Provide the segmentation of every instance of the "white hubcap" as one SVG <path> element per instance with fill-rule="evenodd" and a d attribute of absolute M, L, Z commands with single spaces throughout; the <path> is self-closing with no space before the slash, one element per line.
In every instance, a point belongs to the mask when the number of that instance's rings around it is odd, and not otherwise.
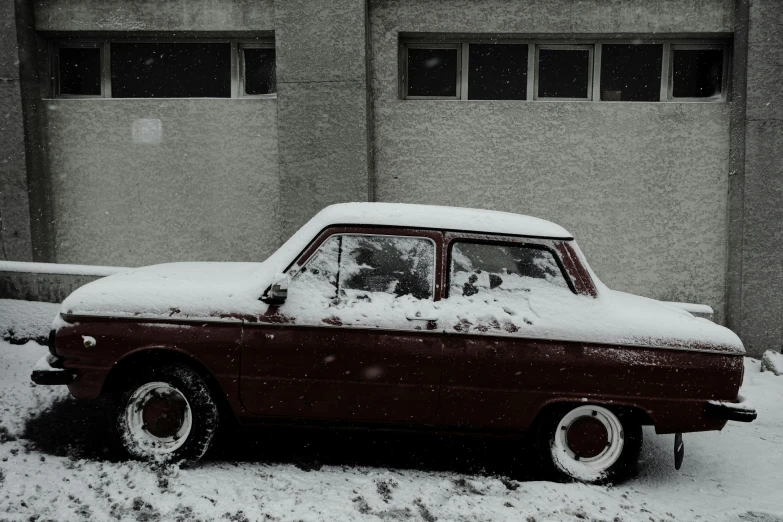
<path fill-rule="evenodd" d="M 619 419 L 608 409 L 593 405 L 583 405 L 573 409 L 562 418 L 557 427 L 551 449 L 555 463 L 566 473 L 575 479 L 591 481 L 601 478 L 610 467 L 616 463 L 622 453 L 624 442 L 624 433 Z"/>
<path fill-rule="evenodd" d="M 125 437 L 138 453 L 149 455 L 167 455 L 179 449 L 186 441 L 192 428 L 192 417 L 190 405 L 184 395 L 174 387 L 165 382 L 149 382 L 137 388 L 128 401 L 125 412 L 127 430 Z"/>

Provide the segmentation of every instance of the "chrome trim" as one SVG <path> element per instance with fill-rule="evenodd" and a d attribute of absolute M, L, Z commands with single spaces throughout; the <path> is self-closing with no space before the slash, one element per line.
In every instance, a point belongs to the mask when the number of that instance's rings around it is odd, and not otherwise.
<path fill-rule="evenodd" d="M 62 318 L 68 323 L 77 323 L 81 320 L 88 320 L 103 319 L 121 321 L 129 321 L 153 323 L 155 324 L 162 323 L 197 323 L 240 324 L 244 323 L 253 324 L 247 321 L 241 319 L 229 318 L 201 317 L 182 317 L 164 316 L 142 315 L 132 315 L 90 314 L 63 313 Z"/>
<path fill-rule="evenodd" d="M 516 339 L 530 341 L 541 341 L 555 343 L 565 343 L 614 347 L 633 349 L 638 348 L 691 352 L 744 357 L 746 352 L 725 351 L 643 344 L 590 341 L 560 338 L 531 337 L 502 332 L 487 333 L 483 332 L 471 332 L 465 333 L 440 329 L 431 330 L 379 328 L 357 325 L 343 325 L 284 323 L 259 321 L 255 322 L 231 318 L 222 319 L 214 318 L 180 318 L 157 316 L 119 316 L 95 314 L 63 314 L 63 319 L 70 323 L 79 322 L 78 318 L 144 322 L 157 324 L 163 323 L 240 324 L 244 327 L 287 328 L 315 328 L 365 330 L 375 332 L 429 334 L 437 334 L 458 336 L 500 337 L 506 339 Z"/>

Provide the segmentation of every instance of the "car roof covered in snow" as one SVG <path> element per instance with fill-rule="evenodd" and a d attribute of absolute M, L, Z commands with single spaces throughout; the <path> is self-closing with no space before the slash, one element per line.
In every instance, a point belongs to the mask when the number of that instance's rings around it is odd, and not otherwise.
<path fill-rule="evenodd" d="M 332 225 L 371 225 L 452 230 L 563 239 L 572 239 L 571 234 L 562 227 L 549 221 L 525 215 L 496 211 L 455 207 L 396 203 L 357 202 L 330 205 L 314 216 L 308 224 L 308 228 L 322 229 Z"/>

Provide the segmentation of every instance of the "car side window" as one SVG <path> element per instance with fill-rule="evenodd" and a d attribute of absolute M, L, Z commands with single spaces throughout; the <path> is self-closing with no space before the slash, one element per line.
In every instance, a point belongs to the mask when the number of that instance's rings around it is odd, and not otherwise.
<path fill-rule="evenodd" d="M 568 289 L 568 285 L 560 267 L 552 253 L 545 249 L 533 246 L 506 244 L 493 244 L 457 241 L 451 245 L 449 284 L 449 296 L 470 296 L 482 293 L 516 293 L 529 292 L 532 285 L 552 285 L 556 287 Z"/>
<path fill-rule="evenodd" d="M 398 236 L 345 234 L 328 238 L 308 261 L 293 279 L 291 285 L 301 288 L 307 286 L 324 297 L 336 300 L 370 299 L 373 293 L 392 294 L 395 298 L 408 295 L 416 299 L 433 299 L 435 272 L 435 245 L 430 239 Z"/>
<path fill-rule="evenodd" d="M 434 243 L 428 239 L 409 237 L 370 235 L 344 235 L 342 239 L 342 250 L 340 258 L 340 279 L 338 285 L 340 295 L 355 297 L 370 293 L 380 292 L 394 295 L 398 297 L 409 295 L 417 299 L 432 299 L 434 291 Z"/>
<path fill-rule="evenodd" d="M 324 242 L 316 252 L 310 258 L 304 266 L 294 277 L 291 283 L 291 287 L 307 288 L 328 299 L 333 299 L 337 297 L 337 281 L 339 264 L 340 236 L 332 236 Z"/>

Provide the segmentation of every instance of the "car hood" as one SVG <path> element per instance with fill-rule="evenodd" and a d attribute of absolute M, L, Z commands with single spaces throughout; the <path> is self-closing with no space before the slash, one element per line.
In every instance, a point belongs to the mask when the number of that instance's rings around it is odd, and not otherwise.
<path fill-rule="evenodd" d="M 186 318 L 227 318 L 238 315 L 259 315 L 264 313 L 268 307 L 258 299 L 267 287 L 274 273 L 265 263 L 194 262 L 153 265 L 111 275 L 92 282 L 74 291 L 62 304 L 60 313 L 72 315 L 129 316 L 146 316 Z"/>

